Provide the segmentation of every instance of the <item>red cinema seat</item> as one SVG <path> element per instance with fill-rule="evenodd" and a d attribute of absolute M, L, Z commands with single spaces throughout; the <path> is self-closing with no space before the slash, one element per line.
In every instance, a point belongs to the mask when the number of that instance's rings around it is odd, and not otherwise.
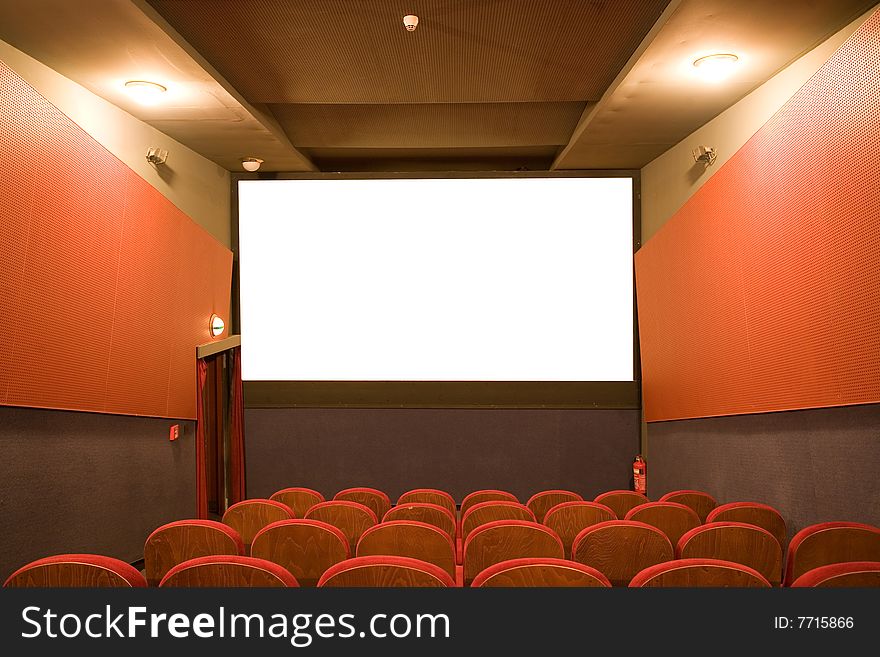
<path fill-rule="evenodd" d="M 441 490 L 428 488 L 412 489 L 404 493 L 398 498 L 397 505 L 417 503 L 425 503 L 434 504 L 443 507 L 449 511 L 455 519 L 457 512 L 456 503 L 452 495 L 447 492 Z"/>
<path fill-rule="evenodd" d="M 543 522 L 545 514 L 553 507 L 564 502 L 571 501 L 583 501 L 582 496 L 575 492 L 564 490 L 547 490 L 535 494 L 527 501 L 526 505 L 535 515 L 537 523 Z"/>
<path fill-rule="evenodd" d="M 583 501 L 569 501 L 554 506 L 547 512 L 544 518 L 544 524 L 553 530 L 562 540 L 567 560 L 571 558 L 572 551 L 572 545 L 576 536 L 585 528 L 602 522 L 618 519 L 613 510 L 599 503 Z"/>
<path fill-rule="evenodd" d="M 319 587 L 371 588 L 426 587 L 454 587 L 455 583 L 448 573 L 436 565 L 411 558 L 395 556 L 369 556 L 350 559 L 330 568 L 322 577 L 318 584 Z"/>
<path fill-rule="evenodd" d="M 770 587 L 770 583 L 758 572 L 744 565 L 720 560 L 706 559 L 683 559 L 659 564 L 648 568 L 637 574 L 630 583 L 629 587 L 659 587 L 670 588 L 693 587 L 735 587 L 739 588 L 752 587 Z"/>
<path fill-rule="evenodd" d="M 279 565 L 295 576 L 301 587 L 314 587 L 324 572 L 332 566 L 351 557 L 348 541 L 342 531 L 333 525 L 313 519 L 291 519 L 275 522 L 260 530 L 254 539 L 251 550 L 251 556 L 269 561 Z"/>
<path fill-rule="evenodd" d="M 650 566 L 674 559 L 674 549 L 664 533 L 655 527 L 640 522 L 623 520 L 610 520 L 590 526 L 582 530 L 574 539 L 572 549 L 572 560 L 594 568 L 605 575 L 613 586 L 626 586 L 637 573 Z"/>
<path fill-rule="evenodd" d="M 463 566 L 463 582 L 467 587 L 476 576 L 491 565 L 512 559 L 532 557 L 542 558 L 546 557 L 563 559 L 564 552 L 561 540 L 553 531 L 541 524 L 525 521 L 508 520 L 488 523 L 473 530 L 464 543 Z"/>
<path fill-rule="evenodd" d="M 864 561 L 880 561 L 880 528 L 865 524 L 849 522 L 826 522 L 804 528 L 793 537 L 788 548 L 784 584 L 790 585 L 803 574 L 818 567 L 838 563 Z"/>
<path fill-rule="evenodd" d="M 312 489 L 300 487 L 291 487 L 277 491 L 270 496 L 270 499 L 283 503 L 290 507 L 294 512 L 294 518 L 304 518 L 308 510 L 314 505 L 325 501 L 324 496 L 319 492 Z"/>
<path fill-rule="evenodd" d="M 598 495 L 594 500 L 594 502 L 605 505 L 613 510 L 617 519 L 624 519 L 627 513 L 633 508 L 650 501 L 645 495 L 634 491 L 626 490 L 613 490 Z"/>
<path fill-rule="evenodd" d="M 338 492 L 333 499 L 336 501 L 347 501 L 359 503 L 371 509 L 375 515 L 377 519 L 381 519 L 391 507 L 391 501 L 387 494 L 377 489 L 362 487 L 356 487 L 343 490 Z"/>
<path fill-rule="evenodd" d="M 650 502 L 631 509 L 624 519 L 642 522 L 653 526 L 664 532 L 669 539 L 671 544 L 675 546 L 683 535 L 701 524 L 699 517 L 693 509 L 685 505 L 671 502 Z"/>
<path fill-rule="evenodd" d="M 777 540 L 784 551 L 787 545 L 787 531 L 786 524 L 781 514 L 774 508 L 765 504 L 753 502 L 732 502 L 717 507 L 710 512 L 706 519 L 706 523 L 717 522 L 740 522 L 754 525 L 769 531 Z"/>
<path fill-rule="evenodd" d="M 191 519 L 172 522 L 164 525 L 152 532 L 145 542 L 144 551 L 144 560 L 147 583 L 151 586 L 157 586 L 166 573 L 175 565 L 197 557 L 216 555 L 244 555 L 245 547 L 239 534 L 231 526 L 211 520 Z"/>
<path fill-rule="evenodd" d="M 298 582 L 292 574 L 277 564 L 261 559 L 243 556 L 218 555 L 196 558 L 174 566 L 160 582 L 160 587 L 193 588 L 256 588 L 279 587 L 298 587 Z"/>
<path fill-rule="evenodd" d="M 455 550 L 453 541 L 446 532 L 430 524 L 406 520 L 384 522 L 367 529 L 362 535 L 356 549 L 356 556 L 397 556 L 413 558 L 436 565 L 444 570 L 454 579 L 456 574 Z"/>
<path fill-rule="evenodd" d="M 796 579 L 791 586 L 793 587 L 880 588 L 880 562 L 874 561 L 863 561 L 859 562 L 848 562 L 826 565 L 808 571 Z"/>
<path fill-rule="evenodd" d="M 461 520 L 470 508 L 478 504 L 490 501 L 505 501 L 519 503 L 518 498 L 509 492 L 495 489 L 482 489 L 469 494 L 463 499 L 460 507 L 459 516 L 457 547 L 457 562 L 461 563 L 463 555 L 463 539 L 461 535 Z"/>
<path fill-rule="evenodd" d="M 782 550 L 776 538 L 768 531 L 755 525 L 735 522 L 715 522 L 702 525 L 684 534 L 677 544 L 676 557 L 680 559 L 693 558 L 703 558 L 734 562 L 748 566 L 759 572 L 774 586 L 780 586 L 782 577 Z"/>
<path fill-rule="evenodd" d="M 475 528 L 488 523 L 503 520 L 519 520 L 535 522 L 535 516 L 529 508 L 517 502 L 494 500 L 473 504 L 462 517 L 461 524 L 461 537 L 463 542 Z"/>
<path fill-rule="evenodd" d="M 716 500 L 710 495 L 702 491 L 692 490 L 679 490 L 667 493 L 660 498 L 659 502 L 672 502 L 685 505 L 693 509 L 699 518 L 701 523 L 706 522 L 707 516 L 717 505 Z"/>
<path fill-rule="evenodd" d="M 223 523 L 237 531 L 245 545 L 245 553 L 250 554 L 250 546 L 255 535 L 264 527 L 274 522 L 294 518 L 294 513 L 291 508 L 277 501 L 265 499 L 249 499 L 234 504 L 227 509 L 222 518 Z"/>
<path fill-rule="evenodd" d="M 4 583 L 4 588 L 64 588 L 147 587 L 147 582 L 139 571 L 129 564 L 114 558 L 90 554 L 65 554 L 38 559 L 20 568 L 9 576 Z"/>
<path fill-rule="evenodd" d="M 496 500 L 501 501 L 519 502 L 518 498 L 514 495 L 506 491 L 491 489 L 483 489 L 468 494 L 462 501 L 460 509 L 460 514 L 462 518 L 470 507 L 483 502 L 492 501 Z"/>
<path fill-rule="evenodd" d="M 505 561 L 490 566 L 477 575 L 472 582 L 472 587 L 502 587 L 509 588 L 532 587 L 611 587 L 610 583 L 604 575 L 594 568 L 568 560 L 549 558 L 523 558 Z"/>
<path fill-rule="evenodd" d="M 387 512 L 382 521 L 408 520 L 427 523 L 435 526 L 447 533 L 455 541 L 456 533 L 456 518 L 447 508 L 435 504 L 424 502 L 410 502 L 397 505 Z"/>
<path fill-rule="evenodd" d="M 354 502 L 339 500 L 318 503 L 308 511 L 306 518 L 318 520 L 334 526 L 341 530 L 345 536 L 350 547 L 355 547 L 364 531 L 378 522 L 377 518 L 373 511 L 365 505 Z"/>

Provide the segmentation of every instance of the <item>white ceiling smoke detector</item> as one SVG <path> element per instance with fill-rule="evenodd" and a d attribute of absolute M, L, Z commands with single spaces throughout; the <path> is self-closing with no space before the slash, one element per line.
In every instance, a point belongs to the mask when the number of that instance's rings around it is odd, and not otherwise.
<path fill-rule="evenodd" d="M 405 27 L 407 31 L 414 31 L 418 24 L 419 20 L 418 16 L 414 15 L 407 15 L 403 17 L 403 22 Z"/>

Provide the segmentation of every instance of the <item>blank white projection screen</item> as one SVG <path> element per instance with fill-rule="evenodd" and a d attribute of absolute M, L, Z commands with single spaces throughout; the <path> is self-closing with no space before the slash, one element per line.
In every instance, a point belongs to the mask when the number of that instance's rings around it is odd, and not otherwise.
<path fill-rule="evenodd" d="M 632 179 L 628 178 L 561 178 L 471 179 L 296 180 L 239 182 L 239 251 L 243 379 L 247 380 L 434 381 L 633 381 Z"/>

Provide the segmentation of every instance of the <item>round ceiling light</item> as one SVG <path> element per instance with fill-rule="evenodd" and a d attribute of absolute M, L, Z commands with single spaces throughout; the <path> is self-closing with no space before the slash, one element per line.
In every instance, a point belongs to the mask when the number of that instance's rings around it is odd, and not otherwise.
<path fill-rule="evenodd" d="M 213 337 L 218 337 L 224 332 L 225 328 L 225 324 L 222 318 L 215 314 L 212 314 L 210 321 L 210 330 Z"/>
<path fill-rule="evenodd" d="M 131 95 L 134 100 L 143 105 L 153 105 L 159 102 L 163 94 L 167 91 L 167 87 L 158 83 L 144 80 L 128 80 L 125 84 L 126 91 Z"/>
<path fill-rule="evenodd" d="M 248 157 L 242 159 L 242 166 L 246 171 L 253 172 L 257 171 L 260 167 L 264 160 L 254 157 Z"/>
<path fill-rule="evenodd" d="M 693 61 L 693 65 L 702 78 L 711 82 L 718 82 L 726 78 L 731 75 L 739 59 L 737 55 L 730 53 L 717 53 L 700 57 Z"/>

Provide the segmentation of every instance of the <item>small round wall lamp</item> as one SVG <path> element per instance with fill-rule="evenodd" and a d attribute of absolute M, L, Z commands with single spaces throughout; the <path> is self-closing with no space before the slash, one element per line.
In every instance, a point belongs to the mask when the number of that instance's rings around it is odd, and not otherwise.
<path fill-rule="evenodd" d="M 210 320 L 210 329 L 212 337 L 218 337 L 223 333 L 225 329 L 225 325 L 224 320 L 217 315 L 212 313 Z"/>

